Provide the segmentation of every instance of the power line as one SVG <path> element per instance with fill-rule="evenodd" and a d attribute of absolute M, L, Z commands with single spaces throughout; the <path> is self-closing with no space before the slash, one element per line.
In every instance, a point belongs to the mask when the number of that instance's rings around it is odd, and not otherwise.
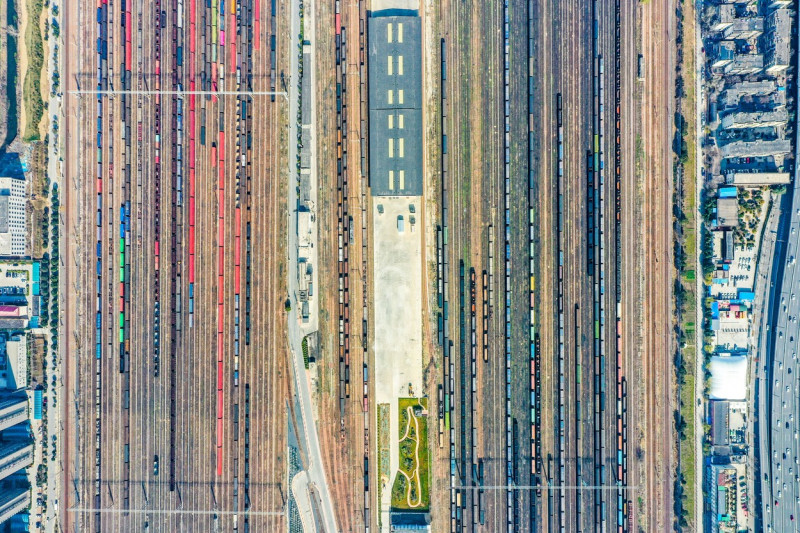
<path fill-rule="evenodd" d="M 583 485 L 579 486 L 565 485 L 563 486 L 553 485 L 487 485 L 483 486 L 475 485 L 466 486 L 462 485 L 453 485 L 449 489 L 466 490 L 507 490 L 511 491 L 524 490 L 605 490 L 616 491 L 621 489 L 626 490 L 634 490 L 639 488 L 635 486 L 613 485 Z"/>
<path fill-rule="evenodd" d="M 154 95 L 175 95 L 182 96 L 186 95 L 229 96 L 282 96 L 288 100 L 288 94 L 284 91 L 232 91 L 228 90 L 210 91 L 168 90 L 99 90 L 79 89 L 77 90 L 68 90 L 66 93 L 76 95 L 107 95 L 111 96 L 122 95 L 143 95 L 147 96 Z"/>
<path fill-rule="evenodd" d="M 101 513 L 110 514 L 146 514 L 169 515 L 173 514 L 180 515 L 186 514 L 195 515 L 236 515 L 259 516 L 270 516 L 281 517 L 286 516 L 286 512 L 282 511 L 255 511 L 193 510 L 165 509 L 155 509 L 151 510 L 147 509 L 117 509 L 105 508 L 101 509 L 89 508 L 68 508 L 68 512 L 72 513 L 85 514 Z"/>

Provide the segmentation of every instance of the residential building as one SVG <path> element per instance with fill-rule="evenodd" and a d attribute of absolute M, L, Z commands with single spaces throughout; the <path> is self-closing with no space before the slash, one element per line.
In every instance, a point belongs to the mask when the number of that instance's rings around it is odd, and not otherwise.
<path fill-rule="evenodd" d="M 708 6 L 706 13 L 710 20 L 709 29 L 714 32 L 720 32 L 732 25 L 736 17 L 735 7 L 733 4 L 722 3 Z"/>
<path fill-rule="evenodd" d="M 736 42 L 724 40 L 716 43 L 714 61 L 711 66 L 716 69 L 722 68 L 732 62 L 736 53 Z"/>
<path fill-rule="evenodd" d="M 765 31 L 762 40 L 762 52 L 765 58 L 764 65 L 767 73 L 773 75 L 780 73 L 788 69 L 790 65 L 791 53 L 791 32 L 792 26 L 791 17 L 791 13 L 789 9 L 783 8 L 772 11 L 765 19 Z"/>
<path fill-rule="evenodd" d="M 744 18 L 736 18 L 730 25 L 726 27 L 722 34 L 724 39 L 733 40 L 747 40 L 759 37 L 763 33 L 764 27 L 764 21 L 763 17 L 748 17 Z"/>
<path fill-rule="evenodd" d="M 723 129 L 737 129 L 767 127 L 775 127 L 785 125 L 788 121 L 788 113 L 785 107 L 781 107 L 774 110 L 765 112 L 739 112 L 731 113 L 722 118 L 721 125 Z"/>
<path fill-rule="evenodd" d="M 776 139 L 767 141 L 762 140 L 748 141 L 735 141 L 720 147 L 720 154 L 722 158 L 745 157 L 755 157 L 780 156 L 785 155 L 791 151 L 791 141 L 788 139 Z"/>
<path fill-rule="evenodd" d="M 30 490 L 26 484 L 19 482 L 13 483 L 4 483 L 0 491 L 0 525 L 8 520 L 16 514 L 21 512 L 30 506 Z"/>
<path fill-rule="evenodd" d="M 28 402 L 26 396 L 22 395 L 13 395 L 0 399 L 0 432 L 22 422 L 28 420 Z"/>
<path fill-rule="evenodd" d="M 4 479 L 31 464 L 33 460 L 33 443 L 28 440 L 15 440 L 0 443 L 0 480 Z"/>
<path fill-rule="evenodd" d="M 768 80 L 763 80 L 759 81 L 745 81 L 727 86 L 719 99 L 719 105 L 720 109 L 738 108 L 745 98 L 763 97 L 771 95 L 776 92 L 776 85 L 774 81 Z"/>
<path fill-rule="evenodd" d="M 764 60 L 762 54 L 736 54 L 732 60 L 724 66 L 722 70 L 725 75 L 735 75 L 744 76 L 758 73 L 762 71 L 764 66 Z"/>

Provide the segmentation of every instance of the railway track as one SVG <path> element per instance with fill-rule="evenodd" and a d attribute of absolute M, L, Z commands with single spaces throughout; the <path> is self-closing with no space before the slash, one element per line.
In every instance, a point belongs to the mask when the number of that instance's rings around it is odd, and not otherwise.
<path fill-rule="evenodd" d="M 503 0 L 502 16 L 503 20 L 503 74 L 502 81 L 504 89 L 503 120 L 503 166 L 504 190 L 502 206 L 503 212 L 504 276 L 504 306 L 505 332 L 505 397 L 506 469 L 506 484 L 509 488 L 514 485 L 513 440 L 513 428 L 511 412 L 511 367 L 512 355 L 511 332 L 511 307 L 512 295 L 511 272 L 511 174 L 510 167 L 511 133 L 509 74 L 510 59 L 509 0 Z M 506 491 L 506 526 L 510 532 L 518 527 L 514 504 L 515 498 L 512 489 Z"/>
<path fill-rule="evenodd" d="M 450 531 L 455 533 L 457 526 L 457 518 L 460 514 L 459 505 L 461 495 L 455 488 L 457 484 L 454 417 L 454 403 L 452 398 L 454 391 L 454 364 L 451 359 L 452 342 L 449 337 L 449 247 L 449 227 L 448 206 L 449 194 L 447 132 L 448 103 L 447 98 L 447 48 L 446 41 L 443 37 L 440 41 L 440 78 L 441 88 L 440 97 L 441 119 L 441 200 L 440 227 L 438 231 L 439 250 L 437 254 L 439 261 L 438 265 L 440 294 L 439 299 L 441 308 L 439 337 L 442 345 L 443 365 L 443 407 L 440 411 L 440 447 L 444 446 L 444 436 L 447 436 L 448 454 L 450 462 L 449 519 Z"/>
<path fill-rule="evenodd" d="M 342 26 L 339 0 L 337 0 L 335 14 L 336 100 L 337 164 L 338 270 L 339 296 L 338 314 L 339 334 L 339 406 L 341 423 L 344 425 L 347 401 L 350 397 L 350 305 L 349 238 L 352 219 L 349 213 L 350 190 L 349 175 L 347 165 L 347 136 L 348 132 L 347 113 L 347 56 L 346 27 Z"/>
<path fill-rule="evenodd" d="M 84 30 L 93 46 L 92 58 L 82 57 L 82 65 L 96 71 L 94 122 L 89 128 L 96 149 L 92 224 L 95 228 L 93 268 L 94 301 L 91 305 L 94 345 L 91 369 L 81 366 L 78 386 L 93 391 L 92 402 L 75 406 L 74 415 L 92 417 L 75 425 L 80 436 L 77 455 L 92 456 L 75 487 L 80 499 L 89 485 L 93 501 L 84 507 L 101 510 L 111 505 L 125 511 L 119 515 L 91 512 L 77 520 L 89 530 L 125 529 L 149 520 L 136 512 L 148 498 L 147 484 L 132 484 L 130 480 L 146 477 L 158 495 L 163 484 L 183 505 L 187 452 L 194 450 L 188 443 L 203 434 L 215 451 L 213 460 L 198 464 L 192 475 L 204 480 L 208 467 L 223 485 L 241 487 L 216 496 L 215 505 L 245 511 L 250 505 L 249 403 L 250 389 L 239 391 L 243 347 L 250 344 L 251 238 L 253 96 L 241 95 L 234 100 L 197 97 L 197 88 L 223 90 L 226 70 L 237 92 L 252 90 L 254 44 L 258 42 L 259 0 L 198 3 L 194 0 L 156 0 L 146 7 L 112 0 L 99 0 L 92 26 Z M 217 268 L 208 265 L 205 281 L 217 286 L 216 298 L 195 299 L 197 266 L 205 268 L 200 250 L 218 255 Z M 217 371 L 203 379 L 207 333 L 217 333 Z M 214 190 L 214 178 L 219 179 L 214 216 L 197 215 L 197 197 Z M 216 397 L 202 413 L 187 413 L 181 406 L 188 401 L 203 405 L 208 394 Z M 205 228 L 216 228 L 195 251 L 198 217 Z M 206 169 L 215 173 L 203 190 L 196 179 Z M 162 55 L 169 55 L 169 75 L 162 78 Z M 276 29 L 276 4 L 272 1 L 271 29 Z M 275 55 L 265 57 L 275 79 Z M 195 309 L 202 313 L 200 327 L 195 330 Z M 163 244 L 170 243 L 166 262 L 162 257 Z M 169 356 L 162 381 L 162 355 Z M 225 216 L 225 204 L 235 207 L 230 216 Z M 271 52 L 278 50 L 272 30 Z M 201 391 L 187 401 L 186 391 Z M 249 516 L 237 525 L 247 529 Z M 192 495 L 186 502 L 204 500 Z M 190 94 L 181 94 L 187 82 Z M 217 410 L 207 421 L 200 419 Z"/>
<path fill-rule="evenodd" d="M 530 485 L 539 486 L 541 482 L 540 472 L 541 456 L 541 397 L 539 393 L 541 387 L 540 364 L 540 343 L 536 327 L 536 263 L 538 255 L 536 238 L 537 224 L 535 207 L 538 201 L 536 191 L 535 174 L 536 150 L 534 140 L 534 123 L 535 72 L 533 60 L 529 57 L 527 75 L 528 117 L 528 141 L 527 145 L 528 181 L 528 261 L 530 281 L 529 292 L 529 340 L 530 380 Z M 536 34 L 534 12 L 534 0 L 527 0 L 527 40 L 529 56 L 534 49 L 534 41 Z M 536 525 L 536 517 L 541 490 L 537 489 L 530 499 L 530 530 L 534 532 Z M 483 328 L 488 331 L 488 317 Z"/>

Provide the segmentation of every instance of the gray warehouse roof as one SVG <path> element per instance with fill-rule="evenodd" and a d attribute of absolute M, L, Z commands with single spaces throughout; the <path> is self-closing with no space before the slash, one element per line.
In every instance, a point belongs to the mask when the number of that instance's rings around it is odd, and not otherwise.
<path fill-rule="evenodd" d="M 376 196 L 421 196 L 423 191 L 422 160 L 422 115 L 421 111 L 422 95 L 421 72 L 421 22 L 418 16 L 373 16 L 368 20 L 369 73 L 369 175 L 372 194 Z"/>
<path fill-rule="evenodd" d="M 748 187 L 767 186 L 785 184 L 789 184 L 791 180 L 789 172 L 728 172 L 725 178 L 726 183 L 742 187 Z"/>
<path fill-rule="evenodd" d="M 719 227 L 736 227 L 738 223 L 738 200 L 735 198 L 719 198 L 717 201 L 717 221 Z"/>
<path fill-rule="evenodd" d="M 727 445 L 730 443 L 729 438 L 729 423 L 728 418 L 729 402 L 725 401 L 711 401 L 712 413 L 711 419 L 712 421 L 712 443 L 715 445 Z"/>

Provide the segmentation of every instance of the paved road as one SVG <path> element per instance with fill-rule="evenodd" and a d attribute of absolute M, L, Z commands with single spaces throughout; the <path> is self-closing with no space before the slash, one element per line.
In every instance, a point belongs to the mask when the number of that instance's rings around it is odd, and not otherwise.
<path fill-rule="evenodd" d="M 289 167 L 288 222 L 288 251 L 289 255 L 288 278 L 289 297 L 291 301 L 291 310 L 288 314 L 288 332 L 299 406 L 298 417 L 303 425 L 305 438 L 301 444 L 304 448 L 309 462 L 307 470 L 309 493 L 313 487 L 321 502 L 320 512 L 324 529 L 328 533 L 333 533 L 337 531 L 333 506 L 325 474 L 316 427 L 314 423 L 312 405 L 302 352 L 302 340 L 307 331 L 301 328 L 298 319 L 298 311 L 300 304 L 298 296 L 297 264 L 298 250 L 297 217 L 298 203 L 297 138 L 298 128 L 297 119 L 299 95 L 298 38 L 300 31 L 300 0 L 292 0 L 290 10 L 290 27 L 289 54 L 290 58 L 289 103 L 289 152 L 288 163 Z"/>
<path fill-rule="evenodd" d="M 704 396 L 703 363 L 705 357 L 701 357 L 703 344 L 703 328 L 696 328 L 695 347 L 696 345 L 695 388 L 695 396 L 699 402 L 695 411 L 695 481 L 694 493 L 696 497 L 694 522 L 698 529 L 702 529 L 704 508 L 702 485 L 704 476 L 702 444 L 703 434 L 703 408 L 702 400 Z M 697 154 L 702 154 L 702 143 L 705 121 L 706 94 L 702 91 L 703 69 L 705 62 L 705 56 L 702 49 L 702 33 L 698 15 L 695 22 L 695 83 L 696 105 L 695 114 Z M 696 157 L 695 179 L 699 182 L 695 188 L 695 205 L 699 208 L 701 204 L 701 195 L 704 178 L 702 171 L 703 157 Z M 695 215 L 698 222 L 695 228 L 695 243 L 701 243 L 701 215 L 698 211 Z M 704 294 L 702 276 L 696 276 L 696 295 Z M 695 324 L 702 324 L 702 305 L 696 305 Z M 703 272 L 699 267 L 702 263 L 702 247 L 697 246 L 697 272 Z M 694 10 L 697 15 L 705 10 L 702 2 L 697 2 Z"/>
<path fill-rule="evenodd" d="M 759 361 L 759 373 L 762 385 L 759 389 L 760 425 L 761 464 L 766 467 L 761 473 L 762 495 L 765 505 L 765 525 L 767 530 L 780 531 L 797 530 L 797 525 L 792 523 L 792 518 L 800 513 L 800 442 L 796 437 L 798 430 L 798 409 L 800 408 L 797 355 L 800 338 L 800 271 L 795 259 L 800 251 L 800 218 L 797 214 L 797 207 L 800 203 L 800 187 L 794 189 L 791 205 L 791 217 L 780 226 L 776 247 L 774 275 L 775 280 L 770 297 L 766 351 L 767 356 Z"/>
<path fill-rule="evenodd" d="M 765 509 L 762 505 L 771 495 L 761 496 L 761 483 L 758 478 L 760 465 L 769 465 L 769 451 L 759 445 L 769 441 L 761 436 L 767 428 L 758 414 L 765 412 L 765 388 L 768 395 L 771 390 L 765 371 L 767 366 L 763 363 L 769 361 L 767 348 L 769 311 L 767 300 L 774 282 L 779 262 L 774 260 L 779 250 L 777 250 L 779 230 L 778 223 L 781 217 L 783 203 L 779 200 L 773 204 L 764 227 L 760 253 L 757 264 L 755 289 L 756 297 L 753 308 L 750 345 L 754 347 L 753 355 L 761 363 L 750 365 L 748 378 L 750 386 L 750 403 L 748 407 L 748 441 L 750 445 L 748 457 L 748 466 L 750 474 L 748 481 L 748 489 L 753 496 L 750 507 L 756 515 L 754 523 L 756 531 L 761 531 L 763 522 L 760 517 L 764 515 Z M 768 423 L 768 416 L 762 420 Z"/>
<path fill-rule="evenodd" d="M 773 276 L 774 281 L 771 293 L 764 355 L 759 362 L 758 375 L 759 439 L 760 463 L 764 468 L 760 473 L 765 530 L 786 531 L 798 530 L 797 520 L 791 519 L 800 515 L 800 441 L 795 437 L 799 429 L 797 424 L 800 408 L 797 353 L 800 339 L 800 274 L 796 260 L 800 247 L 800 217 L 797 210 L 800 205 L 800 187 L 794 189 L 792 197 L 784 200 L 790 216 L 781 223 L 775 245 Z"/>
<path fill-rule="evenodd" d="M 49 371 L 46 376 L 56 376 L 57 386 L 50 385 L 46 393 L 49 406 L 47 428 L 48 447 L 45 454 L 49 456 L 52 452 L 52 435 L 57 437 L 57 461 L 49 461 L 48 476 L 46 489 L 47 503 L 43 524 L 45 532 L 52 533 L 58 531 L 64 525 L 59 523 L 59 508 L 64 460 L 62 452 L 63 428 L 62 415 L 64 414 L 62 369 L 63 355 L 66 350 L 67 342 L 59 342 L 59 354 L 56 366 L 51 365 L 51 350 L 52 342 L 48 328 L 47 339 L 48 350 L 45 358 Z M 61 91 L 54 96 L 50 96 L 48 110 L 49 116 L 48 174 L 52 188 L 57 187 L 60 192 L 64 191 L 63 182 L 63 164 L 61 158 L 65 145 L 62 139 L 64 120 Z M 63 213 L 60 218 L 59 236 L 60 266 L 62 274 L 59 278 L 62 285 L 59 291 L 60 334 L 64 331 L 65 309 L 65 286 L 68 280 L 63 269 L 66 246 L 67 229 Z M 52 44 L 57 43 L 60 50 L 64 48 L 64 37 L 67 31 L 62 31 L 61 38 L 56 41 L 51 41 L 50 54 L 47 65 L 48 76 L 52 81 L 54 72 L 60 72 L 62 83 L 67 82 L 60 64 L 61 60 Z M 65 28 L 65 9 L 59 5 L 59 23 Z M 62 208 L 68 208 L 62 192 L 60 197 Z M 48 241 L 53 243 L 52 232 Z M 53 117 L 57 117 L 58 125 L 54 122 Z M 64 335 L 58 340 L 65 340 Z"/>
<path fill-rule="evenodd" d="M 797 358 L 800 347 L 800 266 L 797 262 L 800 251 L 800 187 L 794 186 L 785 206 L 788 215 L 779 228 L 774 259 L 774 284 L 770 294 L 766 354 L 772 353 L 772 359 L 766 357 L 759 362 L 763 376 L 759 407 L 760 417 L 759 431 L 763 470 L 759 473 L 764 511 L 764 530 L 785 532 L 800 530 L 800 445 L 798 421 L 800 417 L 800 368 Z M 794 184 L 798 184 L 798 174 L 795 168 Z M 795 142 L 796 160 L 800 150 Z"/>

